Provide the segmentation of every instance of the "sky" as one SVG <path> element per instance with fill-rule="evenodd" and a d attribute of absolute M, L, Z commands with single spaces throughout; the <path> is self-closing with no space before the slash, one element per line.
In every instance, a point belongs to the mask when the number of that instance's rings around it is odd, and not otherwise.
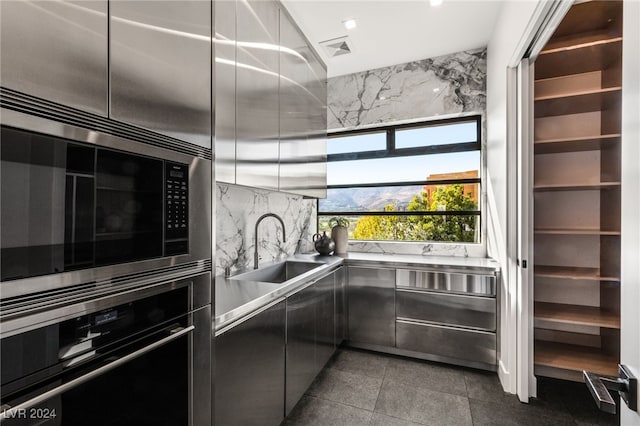
<path fill-rule="evenodd" d="M 425 180 L 428 175 L 434 174 L 475 170 L 480 170 L 480 151 L 469 151 L 456 153 L 364 160 L 329 162 L 327 166 L 327 185 L 413 181 Z M 401 148 L 473 141 L 476 141 L 476 123 L 474 121 L 447 125 L 396 131 L 396 147 Z M 385 133 L 374 133 L 341 138 L 329 139 L 327 146 L 328 154 L 347 152 L 357 152 L 384 149 L 386 144 Z"/>

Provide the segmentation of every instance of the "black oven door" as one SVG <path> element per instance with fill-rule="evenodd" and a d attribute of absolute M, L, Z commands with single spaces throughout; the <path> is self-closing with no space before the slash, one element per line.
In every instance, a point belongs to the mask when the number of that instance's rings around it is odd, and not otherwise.
<path fill-rule="evenodd" d="M 165 335 L 131 352 L 114 353 L 106 362 L 83 369 L 82 374 L 76 373 L 73 378 L 56 379 L 29 393 L 26 400 L 21 403 L 3 403 L 2 425 L 66 425 L 70 426 L 103 425 L 162 425 L 187 426 L 189 419 L 189 349 L 188 334 L 194 330 L 193 326 L 183 327 L 177 325 L 171 330 L 166 330 Z"/>
<path fill-rule="evenodd" d="M 209 425 L 211 420 L 210 371 L 211 308 L 209 294 L 202 286 L 208 284 L 209 273 L 181 281 L 158 285 L 166 291 L 153 287 L 142 297 L 116 296 L 117 303 L 99 302 L 99 308 L 88 313 L 2 338 L 0 347 L 2 376 L 0 425 L 63 425 L 70 426 L 159 425 L 176 426 Z"/>

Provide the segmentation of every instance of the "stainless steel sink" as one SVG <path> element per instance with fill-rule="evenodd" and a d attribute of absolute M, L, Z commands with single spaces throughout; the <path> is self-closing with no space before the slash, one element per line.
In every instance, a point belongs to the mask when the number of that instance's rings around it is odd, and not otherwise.
<path fill-rule="evenodd" d="M 324 266 L 324 264 L 319 263 L 296 261 L 284 261 L 279 263 L 278 263 L 240 274 L 230 278 L 233 280 L 243 280 L 273 283 L 283 283 L 314 269 Z"/>

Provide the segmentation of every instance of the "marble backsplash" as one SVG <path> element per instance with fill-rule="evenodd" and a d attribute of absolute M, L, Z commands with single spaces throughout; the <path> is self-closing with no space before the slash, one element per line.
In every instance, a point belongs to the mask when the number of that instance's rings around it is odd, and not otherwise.
<path fill-rule="evenodd" d="M 426 119 L 444 115 L 448 116 L 474 112 L 484 114 L 486 106 L 486 48 L 450 54 L 328 79 L 328 127 L 329 131 L 350 129 L 365 126 L 408 120 Z"/>
<path fill-rule="evenodd" d="M 262 214 L 270 212 L 278 215 L 284 220 L 286 231 L 286 242 L 283 241 L 280 223 L 274 218 L 266 218 L 260 225 L 258 238 L 260 263 L 267 263 L 284 258 L 295 253 L 305 253 L 313 251 L 312 235 L 316 233 L 316 219 L 317 205 L 315 199 L 305 199 L 301 196 L 221 183 L 216 183 L 216 256 L 215 275 L 223 274 L 226 267 L 231 267 L 232 273 L 252 266 L 254 253 L 254 232 L 256 221 Z"/>
<path fill-rule="evenodd" d="M 444 243 L 436 243 L 428 242 L 424 243 L 410 242 L 363 241 L 355 241 L 351 240 L 348 245 L 348 250 L 352 252 L 385 253 L 407 255 L 438 256 L 473 257 L 486 257 L 486 247 L 482 244 Z"/>

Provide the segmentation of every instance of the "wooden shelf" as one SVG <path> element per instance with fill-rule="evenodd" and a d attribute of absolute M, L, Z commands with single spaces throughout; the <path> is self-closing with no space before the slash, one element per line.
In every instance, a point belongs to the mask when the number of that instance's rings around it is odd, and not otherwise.
<path fill-rule="evenodd" d="M 587 183 L 581 184 L 534 184 L 534 191 L 574 191 L 591 190 L 612 189 L 620 187 L 621 183 L 618 181 L 614 182 Z"/>
<path fill-rule="evenodd" d="M 586 229 L 588 228 L 580 229 L 548 229 L 534 229 L 534 233 L 539 234 L 562 235 L 621 235 L 620 231 L 610 231 L 598 229 Z"/>
<path fill-rule="evenodd" d="M 619 282 L 621 278 L 613 276 L 601 276 L 599 268 L 570 267 L 564 266 L 556 266 L 536 265 L 534 268 L 534 276 L 540 277 L 579 280 L 588 280 L 614 282 Z"/>
<path fill-rule="evenodd" d="M 535 155 L 534 207 L 540 215 L 533 230 L 536 261 L 541 264 L 534 265 L 534 292 L 539 302 L 534 302 L 534 374 L 568 380 L 583 381 L 582 372 L 587 370 L 600 375 L 616 376 L 620 350 L 620 207 L 620 112 L 622 104 L 622 0 L 575 2 L 536 59 L 534 93 L 534 151 Z M 587 265 L 591 267 L 576 267 L 571 265 Z"/>
<path fill-rule="evenodd" d="M 606 110 L 613 106 L 621 104 L 621 86 L 576 92 L 561 95 L 543 96 L 534 98 L 534 114 L 536 118 L 574 114 L 589 112 Z"/>
<path fill-rule="evenodd" d="M 597 307 L 563 304 L 536 302 L 534 309 L 534 317 L 542 320 L 566 324 L 601 327 L 607 328 L 620 329 L 620 319 L 618 313 L 607 311 Z"/>
<path fill-rule="evenodd" d="M 614 63 L 622 57 L 622 37 L 601 32 L 597 32 L 575 37 L 565 38 L 549 43 L 536 59 L 535 78 L 538 80 L 607 69 Z"/>
<path fill-rule="evenodd" d="M 603 147 L 620 141 L 621 135 L 619 132 L 614 134 L 598 135 L 590 136 L 566 138 L 551 139 L 534 141 L 534 150 L 536 154 L 562 153 L 567 152 L 571 152 L 590 151 L 602 149 Z"/>
<path fill-rule="evenodd" d="M 571 345 L 537 340 L 535 343 L 535 353 L 534 358 L 535 370 L 535 374 L 545 376 L 576 380 L 581 380 L 582 371 L 587 370 L 602 375 L 616 376 L 618 360 L 616 357 L 602 353 L 598 348 L 594 348 L 583 346 Z"/>
<path fill-rule="evenodd" d="M 619 34 L 622 21 L 622 2 L 606 1 L 595 1 L 591 2 L 576 3 L 571 7 L 555 31 L 549 44 L 560 38 L 575 37 L 576 34 L 590 33 L 597 31 L 605 31 Z"/>

